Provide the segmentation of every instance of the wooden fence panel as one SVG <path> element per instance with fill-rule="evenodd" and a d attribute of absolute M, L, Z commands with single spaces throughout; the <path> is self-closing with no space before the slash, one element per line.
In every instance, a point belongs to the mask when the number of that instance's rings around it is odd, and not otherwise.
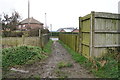
<path fill-rule="evenodd" d="M 12 46 L 10 47 L 17 46 L 25 45 L 36 46 L 41 47 L 40 42 L 41 44 L 40 37 L 26 37 L 22 36 L 24 37 L 8 37 L 2 38 L 2 45 L 3 47 L 8 46 Z M 42 37 L 42 41 L 43 47 L 49 40 L 49 35 L 43 35 Z"/>
<path fill-rule="evenodd" d="M 75 51 L 78 52 L 79 50 L 78 51 L 79 47 L 78 49 L 79 44 L 78 40 L 79 42 L 79 35 L 73 34 L 60 34 L 59 37 L 60 40 L 65 44 Z"/>
<path fill-rule="evenodd" d="M 101 12 L 90 12 L 92 13 L 86 16 L 82 17 L 79 18 L 80 24 L 80 30 L 81 28 L 80 37 L 81 35 L 80 44 L 80 48 L 81 46 L 80 52 L 85 56 L 89 58 L 90 57 L 100 57 L 104 55 L 106 52 L 107 54 L 107 49 L 109 48 L 113 48 L 115 49 L 120 48 L 120 25 L 119 27 L 120 21 L 120 14 L 105 13 Z"/>

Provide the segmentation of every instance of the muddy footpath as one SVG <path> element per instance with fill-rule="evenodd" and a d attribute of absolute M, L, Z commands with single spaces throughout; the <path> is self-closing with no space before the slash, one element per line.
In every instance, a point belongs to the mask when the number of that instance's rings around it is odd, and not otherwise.
<path fill-rule="evenodd" d="M 23 66 L 15 68 L 13 68 L 8 72 L 5 74 L 3 74 L 3 77 L 10 78 L 95 78 L 89 71 L 84 68 L 78 63 L 77 63 L 73 60 L 71 56 L 66 50 L 59 42 L 55 41 L 54 41 L 52 45 L 52 52 L 48 58 L 42 61 L 38 61 L 32 64 L 23 65 Z"/>

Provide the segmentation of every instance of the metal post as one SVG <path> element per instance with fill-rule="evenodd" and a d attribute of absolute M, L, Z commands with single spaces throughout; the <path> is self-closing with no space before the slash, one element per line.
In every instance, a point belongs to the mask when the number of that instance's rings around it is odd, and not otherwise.
<path fill-rule="evenodd" d="M 48 13 L 45 13 L 45 27 L 47 30 L 47 21 L 46 14 Z"/>

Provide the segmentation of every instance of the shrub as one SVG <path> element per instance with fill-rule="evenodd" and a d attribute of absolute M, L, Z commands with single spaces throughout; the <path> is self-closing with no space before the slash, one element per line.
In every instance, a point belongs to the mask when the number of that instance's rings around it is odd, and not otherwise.
<path fill-rule="evenodd" d="M 41 48 L 37 47 L 27 46 L 19 46 L 21 47 L 16 47 L 3 49 L 2 54 L 3 54 L 2 63 L 3 68 L 6 68 L 16 65 L 26 64 L 25 63 L 29 60 L 37 58 L 35 59 L 41 59 L 45 57 L 45 55 L 40 53 L 42 53 L 42 52 Z"/>
<path fill-rule="evenodd" d="M 10 36 L 8 37 L 22 37 L 23 33 L 24 32 L 16 32 L 12 31 Z"/>
<path fill-rule="evenodd" d="M 10 31 L 3 31 L 2 33 L 2 37 L 22 37 L 23 33 L 24 32 L 20 32 Z"/>
<path fill-rule="evenodd" d="M 3 31 L 2 33 L 2 37 L 9 37 L 11 33 L 10 31 Z"/>

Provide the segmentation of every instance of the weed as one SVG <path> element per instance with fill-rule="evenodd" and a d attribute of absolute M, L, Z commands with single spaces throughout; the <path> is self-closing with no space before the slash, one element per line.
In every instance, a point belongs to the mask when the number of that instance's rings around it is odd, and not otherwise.
<path fill-rule="evenodd" d="M 43 51 L 46 53 L 51 53 L 52 49 L 51 51 L 51 47 L 53 42 L 52 40 L 48 40 L 50 41 L 44 46 Z"/>
<path fill-rule="evenodd" d="M 47 53 L 51 51 L 51 47 L 52 41 L 49 41 L 47 45 L 45 47 L 43 52 L 42 49 L 40 47 L 26 46 L 22 46 L 10 48 L 6 48 L 2 50 L 2 56 L 3 54 L 2 59 L 2 63 L 3 69 L 5 69 L 9 67 L 15 66 L 15 65 L 30 64 L 36 61 L 37 60 L 41 60 L 47 57 L 49 55 Z"/>
<path fill-rule="evenodd" d="M 34 75 L 31 77 L 37 79 L 35 80 L 40 80 L 40 75 L 36 74 L 37 75 Z"/>
<path fill-rule="evenodd" d="M 114 53 L 113 52 L 115 51 L 109 50 L 108 54 L 105 54 L 107 55 L 101 58 L 94 58 L 94 61 L 92 62 L 90 61 L 86 58 L 80 54 L 75 52 L 76 51 L 71 50 L 68 46 L 63 43 L 64 42 L 59 41 L 59 43 L 61 43 L 68 51 L 72 56 L 73 59 L 77 62 L 81 64 L 87 68 L 90 69 L 93 74 L 98 77 L 103 78 L 118 78 L 119 76 L 119 67 L 118 67 L 120 64 L 118 66 L 118 56 L 119 58 L 118 54 Z"/>
<path fill-rule="evenodd" d="M 64 78 L 68 78 L 68 75 L 64 72 L 59 69 L 58 69 L 54 71 L 56 72 L 54 73 L 56 73 L 58 78 L 60 78 L 60 80 L 62 80 Z"/>
<path fill-rule="evenodd" d="M 72 63 L 68 62 L 62 62 L 64 61 L 60 62 L 57 64 L 59 69 L 61 68 L 68 67 L 72 67 L 73 66 Z"/>

